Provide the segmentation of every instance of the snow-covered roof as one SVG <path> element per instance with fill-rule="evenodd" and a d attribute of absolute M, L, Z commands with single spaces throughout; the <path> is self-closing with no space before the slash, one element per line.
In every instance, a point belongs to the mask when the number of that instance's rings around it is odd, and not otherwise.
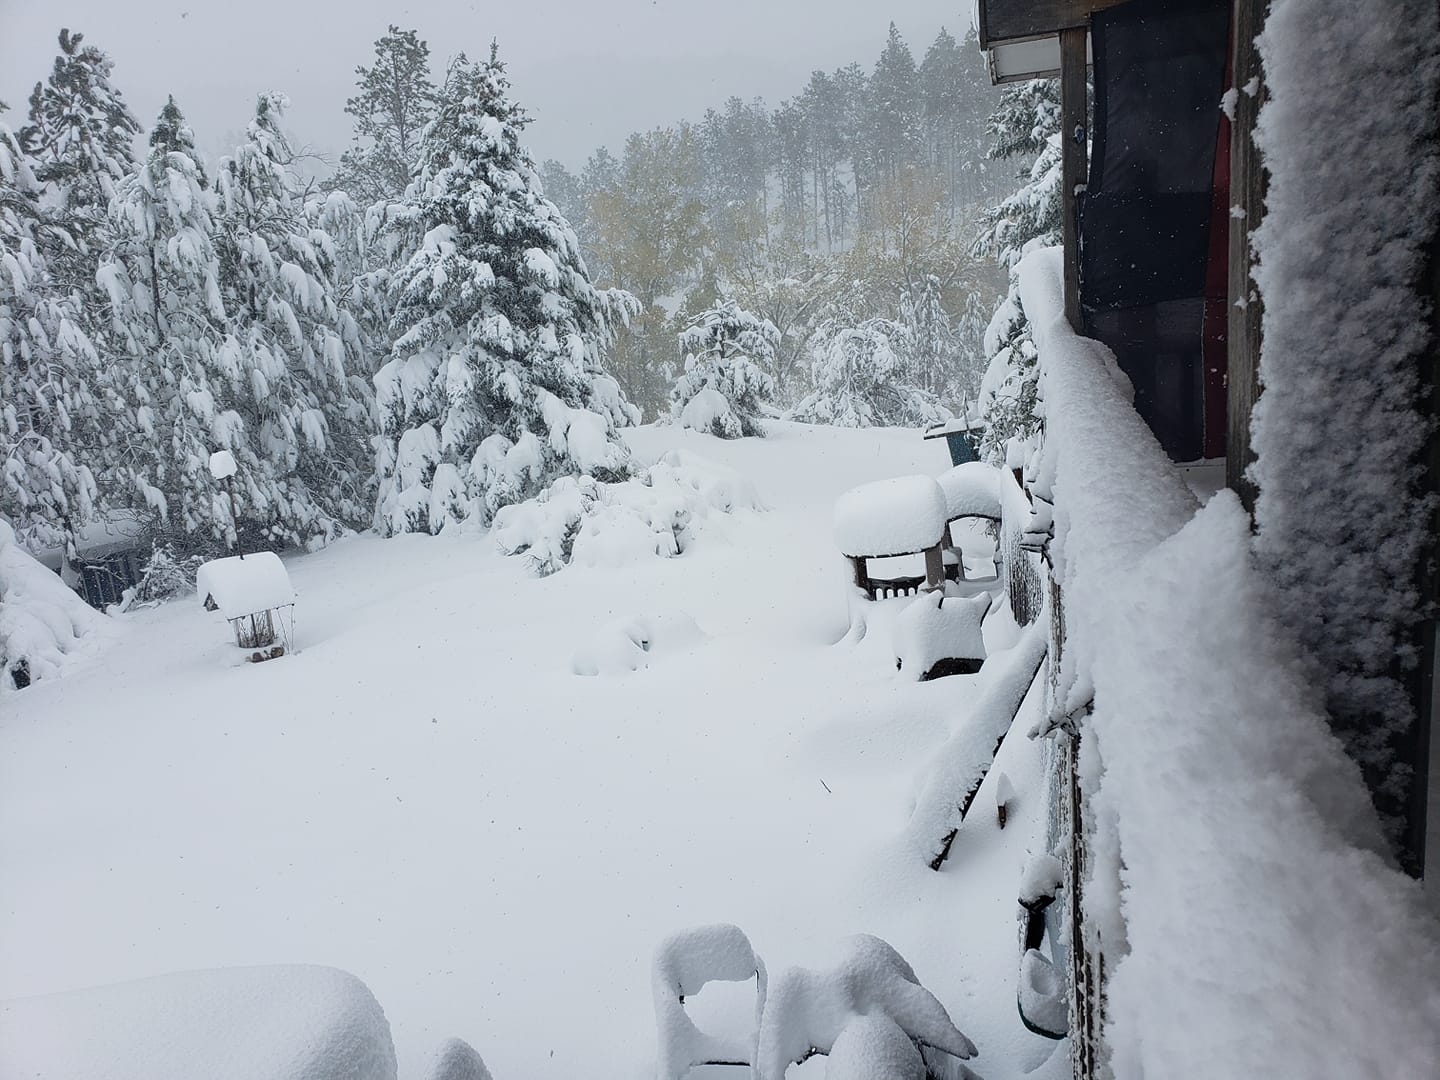
<path fill-rule="evenodd" d="M 1000 517 L 1001 473 L 996 467 L 980 462 L 968 462 L 953 467 L 936 478 L 945 496 L 948 520 L 966 516 Z"/>
<path fill-rule="evenodd" d="M 977 417 L 956 416 L 926 429 L 922 438 L 930 439 L 948 436 L 954 434 L 965 434 L 972 431 L 982 430 L 985 426 L 984 421 Z"/>
<path fill-rule="evenodd" d="M 938 483 L 931 477 L 917 474 L 870 483 L 851 489 L 837 500 L 834 515 L 834 536 L 842 552 L 849 556 L 885 556 L 911 553 L 931 547 L 941 539 L 947 524 L 945 497 Z"/>
<path fill-rule="evenodd" d="M 286 570 L 278 556 L 270 552 L 259 552 L 247 555 L 227 557 L 202 564 L 197 573 L 197 595 L 203 603 L 211 600 L 228 620 L 294 603 L 295 594 Z"/>

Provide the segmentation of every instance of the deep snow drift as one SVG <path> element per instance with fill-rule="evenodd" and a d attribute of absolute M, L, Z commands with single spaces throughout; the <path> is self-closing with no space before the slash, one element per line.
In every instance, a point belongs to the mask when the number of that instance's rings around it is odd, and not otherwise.
<path fill-rule="evenodd" d="M 675 449 L 748 477 L 765 509 L 712 515 L 681 556 L 565 569 L 545 579 L 497 552 L 494 536 L 359 538 L 286 562 L 296 589 L 296 652 L 264 665 L 243 664 L 224 619 L 187 600 L 119 618 L 112 645 L 0 703 L 0 817 L 16 826 L 0 832 L 0 998 L 25 997 L 193 969 L 263 964 L 321 964 L 353 972 L 375 993 L 394 1034 L 401 1080 L 419 1080 L 451 1037 L 474 1046 L 497 1080 L 653 1077 L 657 1045 L 649 972 L 656 946 L 676 930 L 719 922 L 738 924 L 772 969 L 828 970 L 850 935 L 870 932 L 892 944 L 980 1051 L 972 1065 L 986 1080 L 1067 1074 L 1064 1046 L 1027 1034 L 1016 1015 L 1018 892 L 1028 849 L 1039 850 L 1040 746 L 1009 738 L 996 765 L 1013 786 L 1010 826 L 1000 833 L 992 809 L 963 827 L 940 874 L 928 870 L 907 829 L 912 803 L 966 714 L 975 681 L 966 675 L 918 684 L 896 672 L 888 624 L 906 599 L 872 605 L 864 639 L 846 638 L 849 570 L 830 536 L 835 498 L 857 484 L 948 467 L 944 447 L 912 430 L 836 430 L 777 423 L 770 438 L 724 441 L 671 426 L 628 433 L 635 455 L 648 463 Z M 685 1003 L 706 1030 L 723 1034 L 754 1023 L 754 986 L 734 1000 L 723 983 Z M 823 1076 L 821 1057 L 791 1075 Z M 1038 699 L 1020 717 L 1024 731 L 1038 718 Z"/>

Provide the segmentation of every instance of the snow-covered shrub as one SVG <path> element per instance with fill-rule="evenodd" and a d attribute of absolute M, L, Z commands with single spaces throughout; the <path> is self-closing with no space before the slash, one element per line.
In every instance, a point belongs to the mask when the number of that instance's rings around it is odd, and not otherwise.
<path fill-rule="evenodd" d="M 206 561 L 206 556 L 196 554 L 178 555 L 171 546 L 163 544 L 155 547 L 142 570 L 142 575 L 133 592 L 129 606 L 154 604 L 192 593 L 195 588 L 196 576 L 199 566 Z"/>
<path fill-rule="evenodd" d="M 901 1030 L 915 1048 L 930 1047 L 960 1059 L 969 1059 L 977 1053 L 974 1044 L 956 1028 L 941 1002 L 920 984 L 912 968 L 886 941 L 864 933 L 849 940 L 843 956 L 834 967 L 822 973 L 798 967 L 785 970 L 771 982 L 761 1023 L 755 1073 L 762 1080 L 782 1080 L 790 1064 L 804 1060 L 814 1051 L 829 1053 L 839 1042 L 843 1059 L 864 1061 L 863 1048 L 875 1045 L 879 1033 L 860 1030 L 841 1042 L 842 1033 L 859 1017 L 885 1017 Z M 894 1038 L 879 1038 L 879 1044 L 893 1056 Z"/>
<path fill-rule="evenodd" d="M 551 574 L 572 561 L 591 566 L 614 566 L 654 556 L 673 557 L 684 552 L 705 519 L 714 513 L 761 506 L 750 483 L 739 474 L 691 455 L 671 451 L 641 476 L 611 484 L 587 475 L 560 478 L 533 499 L 503 507 L 494 518 L 494 536 L 503 555 L 524 555 L 535 574 Z"/>
<path fill-rule="evenodd" d="M 66 656 L 79 648 L 82 640 L 106 627 L 106 617 L 91 608 L 55 575 L 18 546 L 12 526 L 0 519 L 0 693 L 29 685 L 32 681 L 58 676 Z"/>
<path fill-rule="evenodd" d="M 652 991 L 658 1031 L 657 1080 L 681 1080 L 694 1066 L 716 1062 L 756 1062 L 756 1042 L 766 1003 L 766 969 L 743 932 L 729 923 L 690 928 L 671 935 L 657 947 L 652 963 Z M 755 1029 L 744 1041 L 734 1038 L 720 1038 L 698 1029 L 685 1010 L 684 1000 L 699 993 L 711 981 L 743 982 L 756 979 Z"/>
<path fill-rule="evenodd" d="M 678 424 L 725 438 L 764 435 L 759 419 L 765 403 L 775 396 L 775 384 L 770 374 L 781 335 L 771 322 L 743 309 L 732 299 L 724 299 L 691 320 L 679 336 L 679 348 L 684 357 L 684 369 L 671 391 L 671 416 Z"/>
<path fill-rule="evenodd" d="M 930 425 L 949 419 L 951 414 L 935 397 L 917 385 L 912 359 L 913 343 L 910 329 L 892 320 L 872 317 L 853 327 L 833 325 L 817 330 L 809 342 L 812 381 L 815 388 L 790 414 L 793 420 L 847 427 Z"/>

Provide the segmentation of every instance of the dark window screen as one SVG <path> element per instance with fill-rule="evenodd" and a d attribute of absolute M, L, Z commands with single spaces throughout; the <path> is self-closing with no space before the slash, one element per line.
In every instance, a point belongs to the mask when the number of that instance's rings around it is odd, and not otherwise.
<path fill-rule="evenodd" d="M 1081 299 L 1087 333 L 1109 346 L 1135 385 L 1137 408 L 1174 460 L 1203 457 L 1205 431 L 1202 332 L 1212 209 L 1212 183 L 1228 52 L 1229 4 L 1224 0 L 1135 0 L 1092 17 L 1095 111 L 1090 180 L 1083 206 L 1081 245 Z"/>

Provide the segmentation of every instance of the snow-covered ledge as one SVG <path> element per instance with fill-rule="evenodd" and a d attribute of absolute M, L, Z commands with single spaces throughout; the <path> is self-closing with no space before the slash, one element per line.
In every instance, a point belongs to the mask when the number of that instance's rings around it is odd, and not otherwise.
<path fill-rule="evenodd" d="M 1273 596 L 1253 565 L 1249 521 L 1233 494 L 1222 491 L 1201 510 L 1130 403 L 1130 388 L 1105 347 L 1073 334 L 1063 317 L 1059 252 L 1035 251 L 1019 264 L 1021 291 L 1040 354 L 1046 434 L 1032 483 L 1056 505 L 1052 561 L 1063 605 L 1065 637 L 1056 711 L 1093 699 L 1093 713 L 1081 721 L 1080 779 L 1091 874 L 1083 889 L 1084 943 L 1103 954 L 1107 974 L 1101 1056 L 1116 1077 L 1427 1075 L 1433 1070 L 1440 1006 L 1440 927 L 1428 912 L 1420 887 L 1382 859 L 1379 825 L 1357 770 L 1328 729 L 1319 692 L 1297 646 L 1273 617 Z"/>

